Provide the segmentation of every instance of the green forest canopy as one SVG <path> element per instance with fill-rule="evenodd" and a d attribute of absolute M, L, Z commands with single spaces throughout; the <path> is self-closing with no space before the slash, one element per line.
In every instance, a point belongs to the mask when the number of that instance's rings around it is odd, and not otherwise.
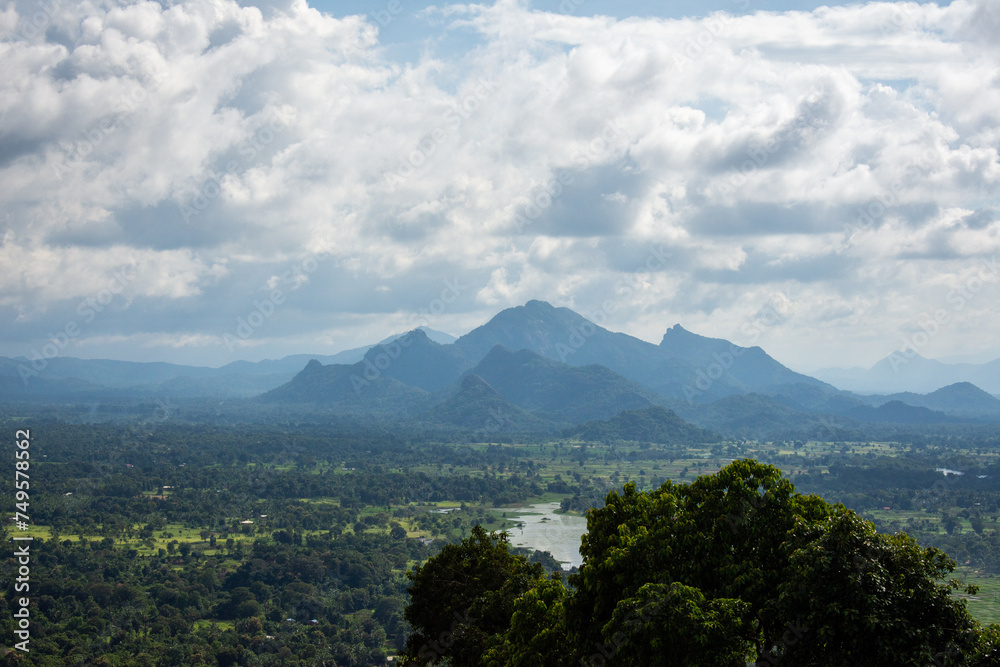
<path fill-rule="evenodd" d="M 450 546 L 409 573 L 411 602 L 404 615 L 413 627 L 405 657 L 408 664 L 429 665 L 446 658 L 459 665 L 714 665 L 776 664 L 779 660 L 791 665 L 994 665 L 1000 644 L 999 626 L 983 627 L 966 612 L 965 601 L 951 595 L 962 586 L 957 580 L 946 580 L 956 565 L 942 551 L 922 548 L 906 534 L 882 535 L 854 512 L 813 495 L 800 495 L 776 467 L 742 459 L 686 485 L 669 482 L 650 492 L 638 492 L 633 484 L 608 495 L 605 507 L 591 510 L 581 549 L 583 567 L 564 584 L 559 574 L 547 579 L 540 568 L 508 552 L 505 534 L 487 534 L 480 526 L 460 544 Z"/>

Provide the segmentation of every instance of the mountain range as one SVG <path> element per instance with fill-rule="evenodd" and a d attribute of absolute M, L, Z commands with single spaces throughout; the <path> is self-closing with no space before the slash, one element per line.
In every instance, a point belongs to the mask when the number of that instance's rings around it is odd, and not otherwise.
<path fill-rule="evenodd" d="M 181 365 L 161 362 L 134 362 L 115 360 L 88 360 L 59 356 L 33 361 L 23 357 L 0 357 L 0 401 L 11 402 L 22 400 L 77 400 L 99 397 L 108 398 L 126 396 L 191 398 L 200 397 L 223 398 L 243 398 L 259 395 L 289 381 L 312 359 L 325 364 L 350 364 L 362 360 L 366 352 L 373 347 L 389 343 L 406 334 L 395 334 L 376 344 L 343 351 L 333 355 L 297 354 L 278 359 L 255 362 L 238 360 L 217 368 Z M 443 343 L 453 342 L 455 338 L 445 333 L 421 327 L 430 339 Z"/>
<path fill-rule="evenodd" d="M 951 364 L 926 358 L 915 352 L 894 352 L 868 369 L 860 368 L 833 368 L 816 371 L 816 376 L 843 389 L 857 392 L 889 394 L 906 392 L 927 393 L 955 383 L 970 383 L 994 395 L 1000 394 L 1000 358 L 984 364 L 960 363 Z"/>
<path fill-rule="evenodd" d="M 1000 420 L 1000 401 L 971 382 L 960 382 L 925 393 L 914 391 L 882 395 L 859 395 L 785 367 L 759 347 L 745 347 L 692 333 L 677 324 L 667 329 L 659 345 L 605 329 L 569 309 L 534 300 L 500 312 L 488 322 L 458 338 L 424 328 L 388 337 L 376 344 L 325 356 L 299 355 L 253 363 L 240 360 L 219 368 L 56 357 L 34 365 L 26 359 L 0 358 L 0 402 L 107 400 L 126 397 L 219 398 L 250 400 L 261 409 L 275 408 L 360 415 L 483 432 L 554 432 L 589 423 L 587 433 L 633 434 L 636 439 L 664 429 L 669 433 L 718 433 L 751 437 L 793 429 L 851 429 L 867 424 L 941 424 Z M 938 363 L 916 357 L 909 360 L 914 373 Z M 687 421 L 682 429 L 673 419 Z M 878 365 L 870 373 L 885 373 Z"/>

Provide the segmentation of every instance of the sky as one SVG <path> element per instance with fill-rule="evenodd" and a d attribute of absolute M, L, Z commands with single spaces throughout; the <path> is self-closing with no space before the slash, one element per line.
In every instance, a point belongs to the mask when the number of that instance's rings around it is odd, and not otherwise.
<path fill-rule="evenodd" d="M 165 361 L 212 366 L 300 353 L 331 354 L 423 325 L 460 336 L 502 310 L 536 298 L 571 308 L 604 326 L 657 343 L 670 325 L 764 350 L 796 370 L 870 365 L 899 349 L 911 349 L 928 358 L 990 360 L 1000 355 L 1000 39 L 999 2 L 830 4 L 745 0 L 688 1 L 498 0 L 482 4 L 432 4 L 417 1 L 185 0 L 163 2 L 16 0 L 0 8 L 0 355 Z"/>

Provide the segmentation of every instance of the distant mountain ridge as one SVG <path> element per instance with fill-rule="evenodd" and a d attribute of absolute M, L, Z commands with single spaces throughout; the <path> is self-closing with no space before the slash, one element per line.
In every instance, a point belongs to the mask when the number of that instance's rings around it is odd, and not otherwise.
<path fill-rule="evenodd" d="M 835 388 L 814 378 L 791 371 L 769 356 L 760 347 L 744 348 L 724 340 L 708 338 L 686 331 L 679 325 L 669 328 L 658 346 L 622 333 L 612 332 L 591 322 L 568 308 L 556 308 L 545 302 L 534 300 L 521 306 L 504 310 L 485 324 L 460 337 L 454 345 L 470 359 L 479 358 L 498 344 L 512 350 L 528 349 L 541 356 L 575 366 L 602 365 L 641 385 L 669 398 L 706 402 L 731 394 L 772 389 L 787 384 L 801 383 L 824 387 L 835 392 Z"/>
<path fill-rule="evenodd" d="M 750 392 L 796 392 L 801 386 L 825 396 L 838 394 L 836 388 L 788 369 L 757 347 L 743 348 L 727 341 L 699 336 L 676 325 L 667 330 L 659 346 L 600 327 L 569 309 L 534 300 L 522 306 L 505 309 L 483 324 L 449 344 L 437 344 L 421 332 L 411 332 L 388 343 L 372 346 L 352 368 L 330 366 L 330 380 L 321 384 L 324 395 L 308 398 L 318 404 L 355 405 L 354 399 L 334 395 L 348 389 L 342 378 L 352 378 L 353 392 L 363 391 L 375 378 L 390 378 L 434 395 L 431 400 L 444 400 L 461 392 L 460 378 L 476 374 L 504 400 L 539 419 L 552 423 L 575 423 L 596 419 L 607 419 L 624 410 L 644 409 L 672 401 L 707 404 L 721 397 Z M 305 399 L 311 395 L 305 384 L 320 388 L 315 378 L 299 376 L 290 383 L 292 387 L 269 392 L 261 400 Z M 455 422 L 456 416 L 444 407 L 431 417 Z M 488 401 L 486 395 L 464 397 L 477 406 Z"/>
<path fill-rule="evenodd" d="M 573 366 L 549 359 L 525 349 L 514 352 L 497 344 L 470 373 L 481 377 L 513 404 L 538 413 L 552 420 L 576 423 L 592 419 L 608 418 L 624 410 L 650 407 L 662 400 L 649 390 L 634 383 L 606 367 L 595 364 L 581 367 Z"/>
<path fill-rule="evenodd" d="M 719 436 L 688 423 L 671 410 L 663 407 L 652 407 L 646 409 L 624 411 L 607 420 L 597 420 L 588 422 L 574 430 L 570 431 L 570 435 L 589 442 L 608 441 L 636 441 L 670 445 L 675 444 L 714 443 L 720 440 Z"/>
<path fill-rule="evenodd" d="M 469 429 L 486 436 L 499 432 L 533 432 L 551 430 L 552 423 L 514 405 L 505 399 L 481 377 L 471 373 L 463 379 L 458 392 L 433 408 L 426 416 L 430 421 Z"/>
<path fill-rule="evenodd" d="M 692 333 L 678 324 L 667 329 L 658 345 L 603 328 L 569 309 L 534 300 L 503 311 L 459 338 L 424 328 L 388 337 L 376 344 L 321 357 L 299 355 L 253 363 L 240 360 L 217 369 L 166 364 L 54 358 L 25 383 L 20 376 L 28 360 L 0 358 L 0 401 L 26 401 L 169 397 L 251 398 L 257 406 L 271 405 L 290 410 L 364 415 L 476 430 L 503 428 L 511 432 L 557 431 L 571 425 L 594 422 L 593 429 L 649 429 L 658 419 L 669 431 L 669 421 L 659 409 L 670 408 L 684 420 L 723 434 L 752 436 L 817 429 L 828 433 L 866 423 L 892 425 L 1000 421 L 1000 401 L 970 383 L 957 383 L 926 394 L 857 395 L 786 368 L 759 347 L 745 347 Z M 612 421 L 622 413 L 632 414 L 630 423 Z"/>
<path fill-rule="evenodd" d="M 847 411 L 847 416 L 867 422 L 886 423 L 927 424 L 956 423 L 960 421 L 959 419 L 925 407 L 920 407 L 905 403 L 899 400 L 891 400 L 876 407 L 860 406 Z"/>
<path fill-rule="evenodd" d="M 417 329 L 400 336 L 392 338 L 387 342 L 374 346 L 366 352 L 361 363 L 364 367 L 363 377 L 367 378 L 372 375 L 390 377 L 404 383 L 429 391 L 440 390 L 455 382 L 468 365 L 464 357 L 451 345 L 443 345 L 431 340 L 424 331 Z"/>
<path fill-rule="evenodd" d="M 927 394 L 919 394 L 911 392 L 899 393 L 877 398 L 876 403 L 881 404 L 897 401 L 913 406 L 931 409 L 953 416 L 978 417 L 1000 416 L 1000 400 L 971 383 L 959 382 L 942 388 Z"/>
<path fill-rule="evenodd" d="M 90 385 L 151 395 L 243 397 L 262 394 L 291 380 L 313 358 L 325 365 L 351 365 L 361 362 L 384 364 L 387 376 L 432 392 L 443 388 L 478 363 L 497 343 L 513 351 L 526 349 L 548 359 L 574 366 L 601 365 L 664 397 L 707 403 L 727 395 L 757 391 L 772 391 L 782 386 L 799 384 L 834 389 L 815 379 L 789 370 L 757 347 L 743 348 L 723 340 L 707 338 L 684 330 L 679 324 L 669 328 L 658 345 L 600 327 L 567 308 L 559 308 L 535 299 L 522 306 L 505 309 L 483 325 L 456 339 L 446 334 L 426 329 L 418 350 L 405 350 L 397 360 L 392 356 L 400 339 L 411 336 L 411 332 L 386 338 L 380 343 L 331 355 L 294 355 L 278 360 L 256 362 L 236 361 L 219 368 L 64 358 L 50 359 L 36 379 L 82 381 L 78 394 L 98 390 Z M 41 397 L 58 389 L 47 385 L 34 392 L 25 392 L 12 380 L 28 360 L 0 358 L 0 396 Z M 74 393 L 64 384 L 56 394 Z"/>
<path fill-rule="evenodd" d="M 290 381 L 265 393 L 258 399 L 262 402 L 301 406 L 306 405 L 319 409 L 350 413 L 366 413 L 391 416 L 409 415 L 431 408 L 432 401 L 427 391 L 407 384 L 388 376 L 374 375 L 366 376 L 364 362 L 348 365 L 335 365 L 325 366 L 313 360 Z"/>
<path fill-rule="evenodd" d="M 634 383 L 605 367 L 597 365 L 576 367 L 545 358 L 529 350 L 511 351 L 498 344 L 473 368 L 464 373 L 455 351 L 427 340 L 421 332 L 412 332 L 398 341 L 399 345 L 377 346 L 368 351 L 364 360 L 352 365 L 323 365 L 313 361 L 291 381 L 261 396 L 264 403 L 309 404 L 322 408 L 356 411 L 370 406 L 383 407 L 390 399 L 399 401 L 398 411 L 402 415 L 411 415 L 431 402 L 440 401 L 429 413 L 429 418 L 455 425 L 468 425 L 469 419 L 460 411 L 464 405 L 475 423 L 487 423 L 490 417 L 503 427 L 534 428 L 544 423 L 550 427 L 610 417 L 624 410 L 649 407 L 663 400 L 651 391 Z M 501 419 L 497 414 L 510 415 Z"/>
<path fill-rule="evenodd" d="M 0 357 L 0 400 L 45 400 L 52 397 L 63 399 L 81 399 L 97 395 L 110 398 L 137 395 L 152 397 L 211 397 L 238 398 L 260 395 L 289 381 L 313 359 L 326 365 L 355 363 L 362 360 L 367 352 L 374 347 L 387 344 L 411 332 L 405 332 L 388 337 L 379 343 L 343 351 L 333 355 L 296 354 L 277 359 L 267 359 L 257 362 L 237 360 L 217 368 L 174 364 L 162 362 L 139 362 L 99 359 L 81 359 L 65 356 L 58 356 L 33 362 L 25 357 Z M 449 334 L 424 327 L 418 327 L 431 341 L 449 345 L 457 339 Z"/>
<path fill-rule="evenodd" d="M 896 351 L 867 369 L 860 368 L 842 369 L 825 369 L 816 371 L 815 375 L 842 389 L 857 392 L 887 394 L 908 392 L 927 393 L 957 383 L 970 383 L 994 396 L 1000 394 L 1000 358 L 984 364 L 959 363 L 951 364 L 925 358 L 914 351 L 907 354 Z"/>

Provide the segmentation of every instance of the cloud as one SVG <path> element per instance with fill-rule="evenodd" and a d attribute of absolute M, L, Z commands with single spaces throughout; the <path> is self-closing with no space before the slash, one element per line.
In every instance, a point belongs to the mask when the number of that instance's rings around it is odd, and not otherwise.
<path fill-rule="evenodd" d="M 659 338 L 657 317 L 719 326 L 702 332 L 725 337 L 776 294 L 799 290 L 817 305 L 791 307 L 779 327 L 796 356 L 844 331 L 823 334 L 823 323 L 895 293 L 895 305 L 858 324 L 858 345 L 874 356 L 873 330 L 891 342 L 926 288 L 928 275 L 959 276 L 969 263 L 1000 251 L 996 193 L 1000 180 L 1000 54 L 993 41 L 994 6 L 959 0 L 946 6 L 892 3 L 822 7 L 812 12 L 762 12 L 678 20 L 549 14 L 509 0 L 487 5 L 450 5 L 422 14 L 434 31 L 473 31 L 469 49 L 407 63 L 389 60 L 376 23 L 359 16 L 333 17 L 296 0 L 254 5 L 227 0 L 190 0 L 168 3 L 120 2 L 7 6 L 0 15 L 0 200 L 4 202 L 0 324 L 12 346 L 45 337 L 50 323 L 71 317 L 80 300 L 99 292 L 124 265 L 135 271 L 116 315 L 83 335 L 111 336 L 100 327 L 120 327 L 139 355 L 201 349 L 200 363 L 226 364 L 232 354 L 217 342 L 275 284 L 275 278 L 326 247 L 316 271 L 297 277 L 293 296 L 258 332 L 272 357 L 314 339 L 342 348 L 365 342 L 379 317 L 402 325 L 457 277 L 469 285 L 430 326 L 482 321 L 496 309 L 537 297 L 592 310 L 615 293 L 653 247 L 668 248 L 673 257 L 631 290 L 615 328 Z M 872 281 L 871 267 L 878 265 L 884 282 Z"/>

